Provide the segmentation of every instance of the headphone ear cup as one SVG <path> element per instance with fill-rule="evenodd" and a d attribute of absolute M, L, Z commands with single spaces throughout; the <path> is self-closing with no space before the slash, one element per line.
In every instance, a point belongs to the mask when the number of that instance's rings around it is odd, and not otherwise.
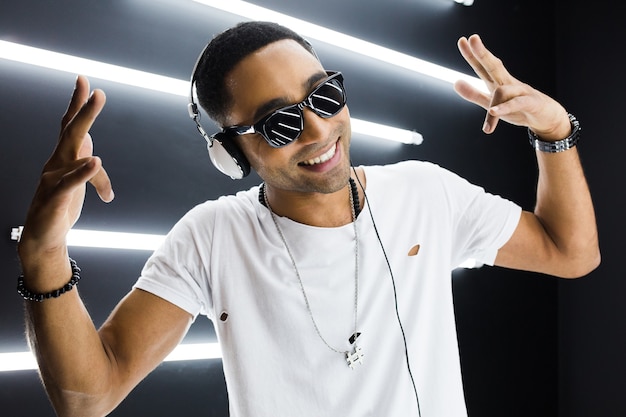
<path fill-rule="evenodd" d="M 211 142 L 207 145 L 209 156 L 214 166 L 221 172 L 233 179 L 241 179 L 248 175 L 250 171 L 250 167 L 249 163 L 244 155 L 234 142 L 224 134 L 220 132 L 214 135 Z"/>

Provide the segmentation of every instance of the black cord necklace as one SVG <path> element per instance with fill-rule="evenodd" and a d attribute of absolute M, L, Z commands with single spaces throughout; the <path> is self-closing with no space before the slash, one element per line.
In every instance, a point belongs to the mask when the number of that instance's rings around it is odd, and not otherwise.
<path fill-rule="evenodd" d="M 360 203 L 357 186 L 355 181 L 351 178 L 349 178 L 349 183 L 351 191 L 354 211 L 356 213 L 357 217 L 361 210 Z M 259 194 L 258 197 L 259 203 L 267 208 L 269 208 L 266 202 L 266 198 L 265 183 L 261 183 L 259 190 Z"/>

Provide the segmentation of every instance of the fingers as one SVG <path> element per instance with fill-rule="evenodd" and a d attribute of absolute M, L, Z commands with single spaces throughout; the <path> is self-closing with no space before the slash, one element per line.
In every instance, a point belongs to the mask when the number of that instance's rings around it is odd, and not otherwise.
<path fill-rule="evenodd" d="M 486 48 L 478 35 L 474 34 L 468 38 L 461 37 L 457 44 L 461 54 L 478 76 L 488 84 L 492 88 L 512 82 L 513 78 L 508 72 L 504 66 L 501 60 L 494 55 Z"/>
<path fill-rule="evenodd" d="M 114 198 L 114 194 L 109 176 L 102 165 L 102 160 L 98 157 L 90 157 L 76 162 L 80 162 L 75 169 L 71 170 L 64 175 L 59 183 L 59 191 L 72 193 L 76 189 L 82 187 L 88 181 L 93 185 L 102 201 L 107 202 L 111 202 Z"/>
<path fill-rule="evenodd" d="M 94 90 L 90 95 L 90 88 L 88 79 L 83 76 L 78 76 L 70 102 L 61 122 L 61 133 L 52 160 L 64 160 L 81 158 L 86 157 L 91 155 L 92 148 L 91 141 L 87 137 L 90 129 L 103 108 L 106 100 L 103 90 Z"/>
<path fill-rule="evenodd" d="M 485 118 L 482 128 L 482 131 L 487 134 L 490 134 L 494 132 L 500 119 L 489 112 L 487 112 Z"/>
<path fill-rule="evenodd" d="M 51 169 L 58 169 L 66 165 L 70 170 L 64 178 L 63 182 L 70 186 L 77 186 L 88 181 L 92 183 L 101 199 L 106 202 L 110 202 L 114 197 L 110 180 L 98 157 L 93 157 L 93 143 L 89 131 L 103 108 L 106 101 L 105 93 L 100 90 L 95 90 L 90 94 L 88 78 L 79 75 L 70 102 L 62 120 L 62 129 L 59 141 L 49 164 Z M 70 168 L 79 162 L 80 167 L 75 169 Z"/>
<path fill-rule="evenodd" d="M 100 158 L 96 156 L 82 159 L 66 166 L 64 171 L 59 173 L 59 177 L 56 173 L 51 173 L 51 177 L 57 177 L 57 180 L 52 179 L 48 186 L 55 193 L 63 194 L 64 193 L 72 193 L 78 189 L 83 188 L 86 182 L 90 182 L 103 202 L 111 202 L 114 198 L 111 182 L 107 173 L 103 166 Z"/>
<path fill-rule="evenodd" d="M 521 83 L 517 83 L 512 85 L 506 85 L 495 89 L 492 95 L 490 104 L 487 109 L 483 126 L 483 131 L 488 134 L 492 133 L 495 129 L 500 119 L 502 119 L 510 123 L 518 125 L 522 123 L 529 100 L 528 95 L 527 86 Z"/>
<path fill-rule="evenodd" d="M 480 37 L 476 34 L 467 38 L 461 37 L 458 42 L 459 51 L 475 72 L 487 85 L 491 95 L 484 94 L 464 82 L 456 82 L 455 87 L 456 92 L 467 100 L 476 104 L 487 110 L 482 129 L 486 134 L 493 133 L 501 117 L 508 120 L 506 117 L 515 111 L 519 111 L 519 105 L 525 101 L 515 98 L 523 94 L 523 84 L 510 75 L 499 58 L 492 54 L 484 45 Z"/>
<path fill-rule="evenodd" d="M 454 87 L 457 93 L 465 99 L 482 107 L 487 110 L 482 129 L 487 134 L 492 133 L 501 119 L 509 123 L 520 126 L 526 126 L 546 138 L 559 137 L 571 130 L 566 112 L 559 103 L 537 90 L 513 77 L 506 69 L 501 60 L 492 54 L 484 45 L 478 35 L 473 35 L 468 38 L 460 38 L 458 42 L 459 51 L 476 73 L 487 85 L 489 89 L 489 94 L 485 94 L 463 81 L 458 81 Z"/>
<path fill-rule="evenodd" d="M 58 146 L 58 150 L 64 157 L 74 158 L 88 156 L 80 152 L 84 147 L 86 138 L 90 129 L 103 108 L 106 101 L 106 98 L 103 91 L 99 90 L 94 90 L 89 97 L 86 103 L 80 106 L 80 108 L 66 125 L 62 131 L 60 140 Z M 72 108 L 74 103 L 69 106 Z"/>
<path fill-rule="evenodd" d="M 67 125 L 73 118 L 80 109 L 86 102 L 88 98 L 89 94 L 89 82 L 87 78 L 83 76 L 78 76 L 76 80 L 75 86 L 70 102 L 66 111 L 62 118 L 61 131 L 63 131 Z"/>
<path fill-rule="evenodd" d="M 84 188 L 84 184 L 96 175 L 101 168 L 101 160 L 96 157 L 91 157 L 82 159 L 68 165 L 58 172 L 50 172 L 48 176 L 50 178 L 45 187 L 51 191 L 51 195 L 58 194 L 61 199 L 63 195 L 70 195 L 79 188 Z"/>
<path fill-rule="evenodd" d="M 39 254 L 65 247 L 65 237 L 68 231 L 80 216 L 85 195 L 86 183 L 91 181 L 103 201 L 110 202 L 114 196 L 109 178 L 103 167 L 100 158 L 93 156 L 93 143 L 89 131 L 104 105 L 106 99 L 103 92 L 99 90 L 89 93 L 89 83 L 85 77 L 78 77 L 75 89 L 61 123 L 62 128 L 59 140 L 52 155 L 45 165 L 36 191 L 30 206 L 25 224 L 26 235 L 22 235 L 22 241 L 27 240 L 30 244 L 22 244 L 21 254 L 29 252 Z"/>
<path fill-rule="evenodd" d="M 499 119 L 496 113 L 492 112 L 493 96 L 488 95 L 478 90 L 468 83 L 462 80 L 458 80 L 454 85 L 454 89 L 462 98 L 480 106 L 486 110 L 487 110 L 486 116 L 484 121 L 482 129 L 485 133 L 489 134 L 494 131 Z"/>
<path fill-rule="evenodd" d="M 460 96 L 466 100 L 478 105 L 483 108 L 487 110 L 490 105 L 491 101 L 491 96 L 477 89 L 473 86 L 467 82 L 463 80 L 458 80 L 454 85 L 454 89 Z"/>
<path fill-rule="evenodd" d="M 111 183 L 110 179 L 104 167 L 100 166 L 100 168 L 96 174 L 90 179 L 90 183 L 93 185 L 102 201 L 107 203 L 112 201 L 114 198 L 114 194 Z"/>
<path fill-rule="evenodd" d="M 498 120 L 501 119 L 511 124 L 522 126 L 529 126 L 535 122 L 537 113 L 541 114 L 545 113 L 544 106 L 546 96 L 526 84 L 518 82 L 514 84 L 502 86 L 494 90 L 491 102 L 486 115 L 484 129 L 486 133 L 492 133 Z"/>

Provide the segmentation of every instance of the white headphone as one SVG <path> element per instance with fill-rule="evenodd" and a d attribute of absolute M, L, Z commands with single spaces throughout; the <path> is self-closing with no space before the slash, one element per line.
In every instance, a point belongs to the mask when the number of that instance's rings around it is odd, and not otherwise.
<path fill-rule="evenodd" d="M 243 153 L 229 136 L 221 132 L 212 135 L 208 135 L 200 123 L 201 114 L 195 100 L 196 92 L 196 74 L 198 66 L 205 52 L 206 46 L 197 60 L 192 72 L 188 109 L 189 116 L 194 121 L 199 132 L 207 142 L 207 147 L 210 159 L 214 166 L 221 172 L 233 179 L 241 179 L 248 175 L 250 171 L 250 164 Z"/>

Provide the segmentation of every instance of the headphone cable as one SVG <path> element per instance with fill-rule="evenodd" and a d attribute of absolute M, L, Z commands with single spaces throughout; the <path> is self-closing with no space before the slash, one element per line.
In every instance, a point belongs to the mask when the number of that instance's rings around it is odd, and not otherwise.
<path fill-rule="evenodd" d="M 419 398 L 409 359 L 408 343 L 406 337 L 406 336 L 399 312 L 397 292 L 395 281 L 391 266 L 375 222 L 371 207 L 365 189 L 358 176 L 355 167 L 351 166 L 361 190 L 363 191 L 365 201 L 367 204 L 369 214 L 372 221 L 373 227 L 389 270 L 393 290 L 395 311 L 398 323 L 401 331 L 404 347 L 407 368 L 414 392 L 416 400 L 418 413 L 418 417 L 421 417 L 421 410 Z"/>

